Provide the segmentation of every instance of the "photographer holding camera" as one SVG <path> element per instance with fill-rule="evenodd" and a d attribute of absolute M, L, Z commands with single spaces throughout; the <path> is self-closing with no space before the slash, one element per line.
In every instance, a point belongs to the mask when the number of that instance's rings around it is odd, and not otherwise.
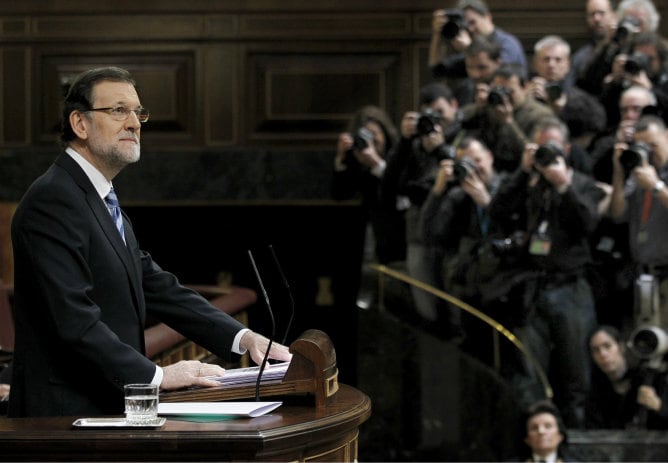
<path fill-rule="evenodd" d="M 616 221 L 629 223 L 629 243 L 632 259 L 636 267 L 636 276 L 648 278 L 658 291 L 657 321 L 665 328 L 668 323 L 668 243 L 665 239 L 665 234 L 668 229 L 668 189 L 664 182 L 668 181 L 668 135 L 664 121 L 656 116 L 644 116 L 636 123 L 633 143 L 616 143 L 613 161 L 613 190 L 610 213 Z"/>
<path fill-rule="evenodd" d="M 627 53 L 628 45 L 636 34 L 648 32 L 656 33 L 659 25 L 660 16 L 656 8 L 651 0 L 623 0 L 618 6 L 616 14 L 618 21 L 614 34 L 607 34 L 598 44 L 588 62 L 577 77 L 577 85 L 594 96 L 601 97 L 603 93 L 605 83 L 609 75 L 617 72 L 613 68 L 618 55 Z M 617 66 L 624 65 L 618 61 Z M 610 123 L 614 124 L 616 120 L 611 120 Z"/>
<path fill-rule="evenodd" d="M 367 308 L 372 302 L 376 286 L 367 268 L 367 264 L 373 262 L 387 264 L 405 259 L 404 212 L 397 210 L 395 206 L 382 204 L 380 192 L 381 179 L 385 171 L 388 157 L 398 141 L 398 132 L 392 121 L 383 109 L 369 104 L 359 109 L 350 120 L 348 131 L 339 134 L 331 186 L 332 197 L 336 200 L 360 199 L 364 218 L 364 250 L 361 285 L 357 300 L 359 308 Z"/>
<path fill-rule="evenodd" d="M 590 33 L 590 40 L 575 51 L 572 56 L 572 74 L 575 79 L 582 74 L 585 67 L 599 47 L 604 45 L 614 36 L 617 26 L 617 18 L 614 10 L 617 2 L 614 0 L 587 0 L 585 9 L 586 15 L 586 23 Z"/>
<path fill-rule="evenodd" d="M 433 185 L 441 160 L 453 156 L 451 145 L 456 137 L 463 133 L 459 124 L 458 104 L 450 88 L 441 83 L 430 83 L 421 88 L 419 96 L 419 111 L 408 111 L 403 117 L 400 130 L 401 137 L 396 149 L 390 158 L 382 183 L 382 197 L 390 204 L 400 203 L 406 210 L 407 271 L 410 276 L 435 287 L 442 287 L 440 272 L 442 251 L 437 247 L 428 247 L 418 232 L 418 223 L 420 210 Z M 437 298 L 429 293 L 412 286 L 411 291 L 420 320 L 432 322 L 437 319 Z"/>
<path fill-rule="evenodd" d="M 623 91 L 632 86 L 638 86 L 650 90 L 656 98 L 656 113 L 666 120 L 668 119 L 668 47 L 664 40 L 655 33 L 645 32 L 634 35 L 629 41 L 627 48 L 616 56 L 612 68 L 612 72 L 605 78 L 601 99 L 605 104 L 610 126 L 614 126 L 620 118 L 616 103 Z"/>
<path fill-rule="evenodd" d="M 518 167 L 526 141 L 537 121 L 546 117 L 554 117 L 554 112 L 548 107 L 538 102 L 529 95 L 525 87 L 526 80 L 521 69 L 514 65 L 502 64 L 494 74 L 489 86 L 479 86 L 477 90 L 476 103 L 468 105 L 462 109 L 462 126 L 476 134 L 495 154 L 495 167 L 500 171 L 513 171 Z"/>
<path fill-rule="evenodd" d="M 626 344 L 617 328 L 607 325 L 600 325 L 593 330 L 588 338 L 588 348 L 595 366 L 592 370 L 591 388 L 586 402 L 586 427 L 592 429 L 668 429 L 668 384 L 665 371 L 650 369 L 641 363 L 631 349 L 627 349 Z"/>
<path fill-rule="evenodd" d="M 529 94 L 539 101 L 550 107 L 558 117 L 566 123 L 569 129 L 573 145 L 569 158 L 569 164 L 576 169 L 587 174 L 591 174 L 591 163 L 586 149 L 594 138 L 606 128 L 606 119 L 604 107 L 598 100 L 583 90 L 574 86 L 570 70 L 570 45 L 561 37 L 554 35 L 549 35 L 538 40 L 534 46 L 533 68 L 534 74 L 527 86 Z"/>
<path fill-rule="evenodd" d="M 586 354 L 585 337 L 596 322 L 593 295 L 585 274 L 586 268 L 591 261 L 589 239 L 599 220 L 599 203 L 606 196 L 592 178 L 571 169 L 565 159 L 568 149 L 568 129 L 560 120 L 552 118 L 539 121 L 523 153 L 520 167 L 507 181 L 503 182 L 488 208 L 489 215 L 507 235 L 520 231 L 525 235 L 523 270 L 530 270 L 535 275 L 524 285 L 524 323 L 515 331 L 553 382 L 556 403 L 559 407 L 567 424 L 572 427 L 581 427 L 584 423 L 584 402 L 589 383 L 590 362 Z M 518 396 L 527 403 L 540 399 L 542 394 L 529 365 L 519 365 L 511 381 L 518 389 Z"/>
<path fill-rule="evenodd" d="M 487 256 L 481 256 L 475 251 L 483 246 L 484 241 L 496 233 L 487 213 L 487 208 L 502 179 L 493 166 L 494 157 L 491 151 L 478 139 L 466 137 L 457 146 L 455 158 L 442 160 L 432 189 L 422 208 L 419 227 L 426 244 L 442 247 L 447 256 L 444 260 L 444 289 L 455 296 L 475 306 L 480 306 L 479 285 L 490 279 L 495 270 Z M 456 335 L 463 332 L 460 309 L 450 307 L 446 314 L 448 319 L 444 321 L 446 334 Z"/>
<path fill-rule="evenodd" d="M 495 26 L 490 10 L 483 0 L 460 0 L 454 9 L 441 9 L 433 11 L 432 34 L 429 51 L 429 65 L 435 78 L 463 78 L 467 77 L 464 61 L 464 53 L 476 36 L 482 36 L 498 45 L 500 49 L 500 58 L 502 63 L 514 63 L 520 66 L 526 75 L 527 65 L 525 54 L 520 41 L 513 35 Z"/>

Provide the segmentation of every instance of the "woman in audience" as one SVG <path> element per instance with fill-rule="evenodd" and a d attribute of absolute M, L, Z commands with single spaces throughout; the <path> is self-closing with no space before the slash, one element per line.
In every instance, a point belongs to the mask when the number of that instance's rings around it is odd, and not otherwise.
<path fill-rule="evenodd" d="M 650 369 L 637 362 L 635 358 L 628 354 L 619 331 L 611 326 L 603 325 L 594 329 L 588 339 L 588 344 L 593 361 L 597 367 L 593 368 L 591 387 L 586 407 L 586 424 L 588 428 L 622 429 L 627 428 L 652 429 L 668 429 L 668 390 L 665 373 L 656 369 Z"/>

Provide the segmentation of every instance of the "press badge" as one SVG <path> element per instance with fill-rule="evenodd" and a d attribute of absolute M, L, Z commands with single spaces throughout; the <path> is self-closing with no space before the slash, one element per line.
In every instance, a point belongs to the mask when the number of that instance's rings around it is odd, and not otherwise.
<path fill-rule="evenodd" d="M 529 247 L 529 253 L 532 255 L 544 256 L 550 254 L 551 244 L 551 240 L 547 233 L 548 224 L 547 221 L 543 221 L 538 228 L 538 230 L 532 235 Z"/>

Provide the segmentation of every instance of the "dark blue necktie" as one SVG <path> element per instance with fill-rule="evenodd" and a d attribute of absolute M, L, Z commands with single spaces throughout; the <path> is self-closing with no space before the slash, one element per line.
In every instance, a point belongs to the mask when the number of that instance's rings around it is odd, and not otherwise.
<path fill-rule="evenodd" d="M 118 200 L 113 187 L 105 198 L 106 205 L 119 232 L 124 241 L 125 241 L 123 222 L 121 211 Z"/>

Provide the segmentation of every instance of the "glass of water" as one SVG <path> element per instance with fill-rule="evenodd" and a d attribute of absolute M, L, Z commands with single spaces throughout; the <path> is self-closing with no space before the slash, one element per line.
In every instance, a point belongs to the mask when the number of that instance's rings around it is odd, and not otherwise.
<path fill-rule="evenodd" d="M 158 405 L 159 399 L 158 386 L 149 384 L 129 384 L 124 386 L 125 396 L 125 413 L 127 423 L 131 425 L 144 425 L 154 423 L 157 419 Z"/>

